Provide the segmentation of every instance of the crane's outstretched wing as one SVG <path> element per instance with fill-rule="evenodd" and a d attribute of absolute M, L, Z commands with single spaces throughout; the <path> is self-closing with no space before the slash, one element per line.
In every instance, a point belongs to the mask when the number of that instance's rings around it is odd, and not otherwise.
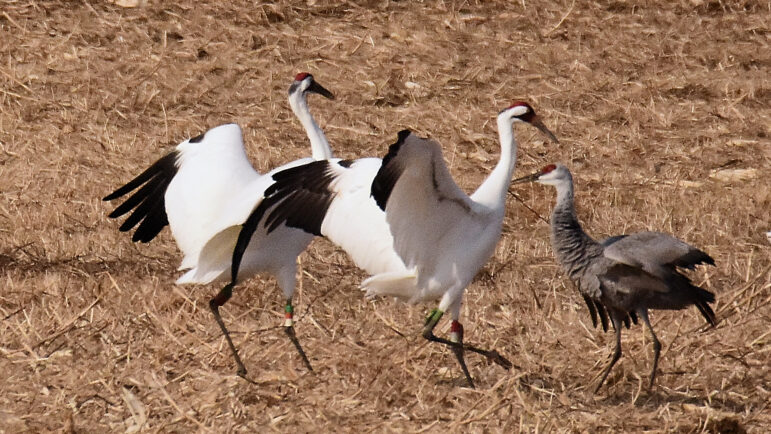
<path fill-rule="evenodd" d="M 118 229 L 122 232 L 131 231 L 138 223 L 139 226 L 132 236 L 132 241 L 146 243 L 154 239 L 163 228 L 169 224 L 165 209 L 165 201 L 164 196 L 171 181 L 176 174 L 178 169 L 176 163 L 179 156 L 179 151 L 172 151 L 157 161 L 134 179 L 103 198 L 104 201 L 109 201 L 123 196 L 139 188 L 121 204 L 108 215 L 111 218 L 117 218 L 134 210 Z"/>
<path fill-rule="evenodd" d="M 393 240 L 383 212 L 370 196 L 371 183 L 381 165 L 381 160 L 376 158 L 364 158 L 357 160 L 325 160 L 313 162 L 277 172 L 272 175 L 274 182 L 265 192 L 265 198 L 254 210 L 244 226 L 243 237 L 247 237 L 256 230 L 261 223 L 271 232 L 283 224 L 318 236 L 323 235 L 347 252 L 356 265 L 371 274 L 402 271 L 406 268 L 393 249 Z"/>
<path fill-rule="evenodd" d="M 446 233 L 456 227 L 472 227 L 474 224 L 464 225 L 463 220 L 475 218 L 474 204 L 465 193 L 455 183 L 444 161 L 439 143 L 421 138 L 404 129 L 399 133 L 397 142 L 391 145 L 381 167 L 372 184 L 372 195 L 380 208 L 384 210 L 393 236 L 395 249 L 407 267 L 431 268 L 435 266 L 436 251 Z"/>
<path fill-rule="evenodd" d="M 120 231 L 128 231 L 141 221 L 133 237 L 134 241 L 149 242 L 168 224 L 179 247 L 185 255 L 181 268 L 193 267 L 204 244 L 215 233 L 213 224 L 241 191 L 259 177 L 246 156 L 240 127 L 235 124 L 227 124 L 213 128 L 198 136 L 182 142 L 173 151 L 162 158 L 133 180 L 103 199 L 112 200 L 140 188 L 108 216 L 115 218 L 134 210 L 120 227 Z"/>

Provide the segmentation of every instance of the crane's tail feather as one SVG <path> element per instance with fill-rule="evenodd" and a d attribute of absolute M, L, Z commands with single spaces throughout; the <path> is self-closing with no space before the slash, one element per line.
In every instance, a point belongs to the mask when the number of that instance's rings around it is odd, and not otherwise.
<path fill-rule="evenodd" d="M 233 251 L 241 226 L 235 225 L 222 230 L 210 239 L 201 250 L 196 261 L 193 261 L 186 257 L 183 262 L 183 266 L 193 267 L 180 277 L 176 282 L 178 284 L 205 284 L 224 279 L 229 273 Z"/>
<path fill-rule="evenodd" d="M 597 328 L 597 311 L 595 307 L 594 302 L 592 299 L 585 295 L 583 295 L 584 300 L 590 312 L 591 317 L 593 326 L 593 328 Z"/>
<path fill-rule="evenodd" d="M 704 317 L 709 324 L 714 327 L 717 323 L 716 317 L 715 313 L 709 304 L 715 302 L 715 297 L 714 293 L 693 285 L 690 285 L 690 294 L 692 302 Z"/>
<path fill-rule="evenodd" d="M 605 331 L 606 333 L 608 329 L 608 325 L 609 321 L 607 312 L 604 306 L 601 302 L 597 301 L 594 301 L 597 310 L 600 318 L 604 333 Z"/>
<path fill-rule="evenodd" d="M 679 258 L 673 263 L 676 267 L 680 267 L 692 270 L 698 265 L 702 264 L 715 265 L 714 259 L 706 253 L 696 248 L 692 248 L 688 253 L 684 255 Z"/>
<path fill-rule="evenodd" d="M 416 298 L 420 291 L 417 285 L 417 274 L 413 271 L 401 272 L 395 272 L 383 273 L 370 277 L 362 282 L 360 286 L 361 290 L 366 292 L 365 296 L 368 298 L 373 298 L 377 296 L 391 296 L 410 301 Z"/>
<path fill-rule="evenodd" d="M 177 279 L 175 283 L 179 285 L 186 284 L 205 284 L 224 279 L 228 270 L 213 270 L 203 271 L 197 268 L 189 270 Z"/>

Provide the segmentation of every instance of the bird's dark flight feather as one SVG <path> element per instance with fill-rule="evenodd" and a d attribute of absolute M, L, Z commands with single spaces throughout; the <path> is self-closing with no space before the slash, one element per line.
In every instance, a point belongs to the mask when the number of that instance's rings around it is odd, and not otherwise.
<path fill-rule="evenodd" d="M 102 199 L 106 201 L 115 199 L 125 195 L 138 188 L 139 189 L 108 215 L 112 218 L 117 218 L 133 210 L 133 213 L 120 225 L 120 231 L 128 231 L 140 224 L 132 237 L 132 241 L 148 242 L 154 238 L 168 223 L 165 207 L 165 192 L 178 169 L 176 164 L 179 154 L 176 150 L 158 160 L 134 179 Z"/>
<path fill-rule="evenodd" d="M 262 200 L 243 224 L 233 253 L 231 265 L 231 283 L 235 283 L 242 258 L 251 238 L 263 220 L 269 234 L 282 224 L 303 230 L 317 236 L 321 236 L 321 225 L 334 195 L 329 186 L 334 178 L 329 169 L 331 161 L 321 160 L 283 170 L 272 175 L 274 183 L 266 189 Z"/>
<path fill-rule="evenodd" d="M 381 210 L 385 210 L 388 199 L 397 181 L 401 175 L 403 169 L 392 162 L 398 153 L 400 148 L 406 139 L 412 132 L 406 129 L 399 132 L 397 142 L 389 146 L 388 152 L 383 159 L 382 164 L 377 174 L 373 180 L 371 191 L 372 196 Z"/>

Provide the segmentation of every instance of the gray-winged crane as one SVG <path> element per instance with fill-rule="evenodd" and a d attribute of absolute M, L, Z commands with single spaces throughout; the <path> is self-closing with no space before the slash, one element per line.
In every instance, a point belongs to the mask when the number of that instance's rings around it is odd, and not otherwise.
<path fill-rule="evenodd" d="M 311 144 L 312 157 L 293 161 L 264 174 L 258 173 L 250 163 L 245 152 L 241 130 L 237 124 L 222 125 L 183 142 L 134 179 L 104 198 L 111 201 L 140 188 L 114 210 L 108 217 L 116 218 L 134 210 L 119 228 L 127 232 L 139 223 L 132 241 L 150 242 L 168 223 L 174 238 L 184 257 L 179 269 L 188 271 L 177 280 L 176 284 L 204 284 L 229 278 L 241 281 L 261 271 L 274 275 L 286 301 L 285 329 L 308 369 L 312 368 L 295 335 L 292 316 L 293 307 L 291 302 L 296 284 L 296 258 L 310 243 L 313 237 L 303 231 L 283 226 L 270 234 L 258 232 L 245 249 L 243 265 L 237 275 L 230 270 L 232 252 L 236 243 L 238 231 L 226 229 L 240 226 L 261 199 L 265 189 L 273 183 L 272 174 L 290 167 L 316 160 L 332 158 L 332 152 L 324 134 L 311 116 L 306 99 L 308 93 L 317 93 L 330 99 L 335 97 L 308 73 L 298 73 L 289 89 L 289 100 L 291 108 L 305 129 Z M 238 375 L 245 377 L 246 371 L 219 313 L 219 309 L 232 295 L 231 290 L 223 290 L 210 300 L 210 307 L 226 339 L 238 367 Z"/>
<path fill-rule="evenodd" d="M 621 356 L 621 334 L 622 322 L 629 328 L 629 319 L 636 323 L 638 314 L 649 330 L 653 340 L 654 358 L 650 377 L 649 388 L 653 386 L 661 347 L 649 320 L 648 309 L 662 309 L 679 310 L 694 304 L 709 324 L 715 327 L 716 321 L 715 314 L 709 304 L 716 300 L 713 293 L 696 286 L 677 268 L 693 269 L 700 264 L 714 265 L 714 260 L 704 252 L 668 234 L 644 231 L 627 235 L 614 236 L 598 242 L 584 232 L 577 218 L 574 205 L 573 180 L 570 172 L 564 165 L 548 165 L 536 173 L 513 181 L 517 183 L 532 181 L 553 186 L 557 189 L 557 201 L 551 216 L 551 237 L 554 254 L 571 280 L 575 282 L 589 309 L 595 328 L 598 313 L 604 330 L 607 330 L 608 315 L 615 329 L 616 346 L 612 358 L 595 389 L 595 393 L 600 389 L 611 369 Z"/>
<path fill-rule="evenodd" d="M 463 328 L 458 320 L 463 291 L 492 253 L 500 236 L 507 188 L 516 162 L 516 144 L 512 122 L 524 122 L 536 126 L 556 142 L 554 135 L 545 127 L 529 104 L 519 102 L 500 112 L 497 121 L 502 152 L 500 161 L 486 181 L 470 198 L 455 184 L 444 162 L 439 144 L 416 137 L 406 130 L 399 133 L 398 139 L 383 160 L 373 159 L 319 161 L 291 168 L 274 174 L 275 183 L 266 191 L 264 200 L 251 215 L 240 236 L 233 258 L 233 269 L 238 269 L 243 247 L 263 220 L 268 232 L 283 225 L 302 228 L 316 235 L 323 235 L 345 250 L 356 264 L 373 276 L 361 283 L 368 296 L 395 296 L 413 303 L 441 299 L 439 308 L 432 311 L 422 333 L 426 339 L 452 346 L 469 384 L 474 385 L 463 358 L 464 349 L 482 354 L 508 369 L 512 365 L 495 351 L 487 351 L 462 343 Z M 451 340 L 435 337 L 433 329 L 448 308 L 453 318 Z"/>

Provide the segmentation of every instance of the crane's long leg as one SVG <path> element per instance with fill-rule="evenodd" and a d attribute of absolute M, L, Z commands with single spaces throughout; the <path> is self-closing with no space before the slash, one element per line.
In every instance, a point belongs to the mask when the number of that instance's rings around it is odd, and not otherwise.
<path fill-rule="evenodd" d="M 438 342 L 450 346 L 457 345 L 457 343 L 433 335 L 433 329 L 436 325 L 443 314 L 439 309 L 433 309 L 427 318 L 423 333 L 426 338 L 434 342 Z M 474 352 L 483 356 L 484 356 L 493 362 L 508 370 L 513 366 L 511 362 L 500 354 L 497 350 L 485 350 L 469 344 L 462 343 L 463 349 Z M 431 319 L 434 315 L 439 315 L 430 331 L 431 339 L 425 336 L 427 328 Z M 458 325 L 462 328 L 459 322 Z"/>
<path fill-rule="evenodd" d="M 228 331 L 219 313 L 219 308 L 227 302 L 232 297 L 233 284 L 229 283 L 219 291 L 219 293 L 209 301 L 209 305 L 212 312 L 223 333 L 230 348 L 238 368 L 237 374 L 243 378 L 245 378 L 247 371 L 239 356 Z"/>
<path fill-rule="evenodd" d="M 295 331 L 293 325 L 294 324 L 293 317 L 293 307 L 290 299 L 288 299 L 285 309 L 285 319 L 284 330 L 287 335 L 290 339 L 299 353 L 305 365 L 309 371 L 314 371 L 309 361 L 296 336 Z"/>
<path fill-rule="evenodd" d="M 462 326 L 460 329 L 460 333 L 457 333 L 456 324 L 461 325 L 456 321 L 453 322 L 453 333 L 457 339 L 457 341 L 453 341 L 440 338 L 434 335 L 433 331 L 443 314 L 441 310 L 437 309 L 433 309 L 427 318 L 424 326 L 422 336 L 430 341 L 441 343 L 447 345 L 452 349 L 471 388 L 475 388 L 472 378 L 466 365 L 463 353 L 464 353 L 464 346 L 462 340 Z"/>
<path fill-rule="evenodd" d="M 462 324 L 453 320 L 452 331 L 458 341 L 449 340 L 438 337 L 434 335 L 433 331 L 444 313 L 438 309 L 433 309 L 427 318 L 422 334 L 424 338 L 430 341 L 444 344 L 448 346 L 453 350 L 470 385 L 473 389 L 473 382 L 469 374 L 464 360 L 463 353 L 466 350 L 474 352 L 484 356 L 490 360 L 508 370 L 512 367 L 511 362 L 498 353 L 496 350 L 485 350 L 462 342 L 463 332 Z"/>
<path fill-rule="evenodd" d="M 654 356 L 653 365 L 650 377 L 649 389 L 653 387 L 655 377 L 661 349 L 661 344 L 656 335 L 649 320 L 647 309 L 640 312 L 640 316 L 643 320 L 650 332 L 653 340 Z"/>
<path fill-rule="evenodd" d="M 593 393 L 597 393 L 606 379 L 608 375 L 612 368 L 619 359 L 622 353 L 621 348 L 621 321 L 616 314 L 612 314 L 611 318 L 615 330 L 616 344 L 612 359 L 604 371 L 600 380 Z"/>

